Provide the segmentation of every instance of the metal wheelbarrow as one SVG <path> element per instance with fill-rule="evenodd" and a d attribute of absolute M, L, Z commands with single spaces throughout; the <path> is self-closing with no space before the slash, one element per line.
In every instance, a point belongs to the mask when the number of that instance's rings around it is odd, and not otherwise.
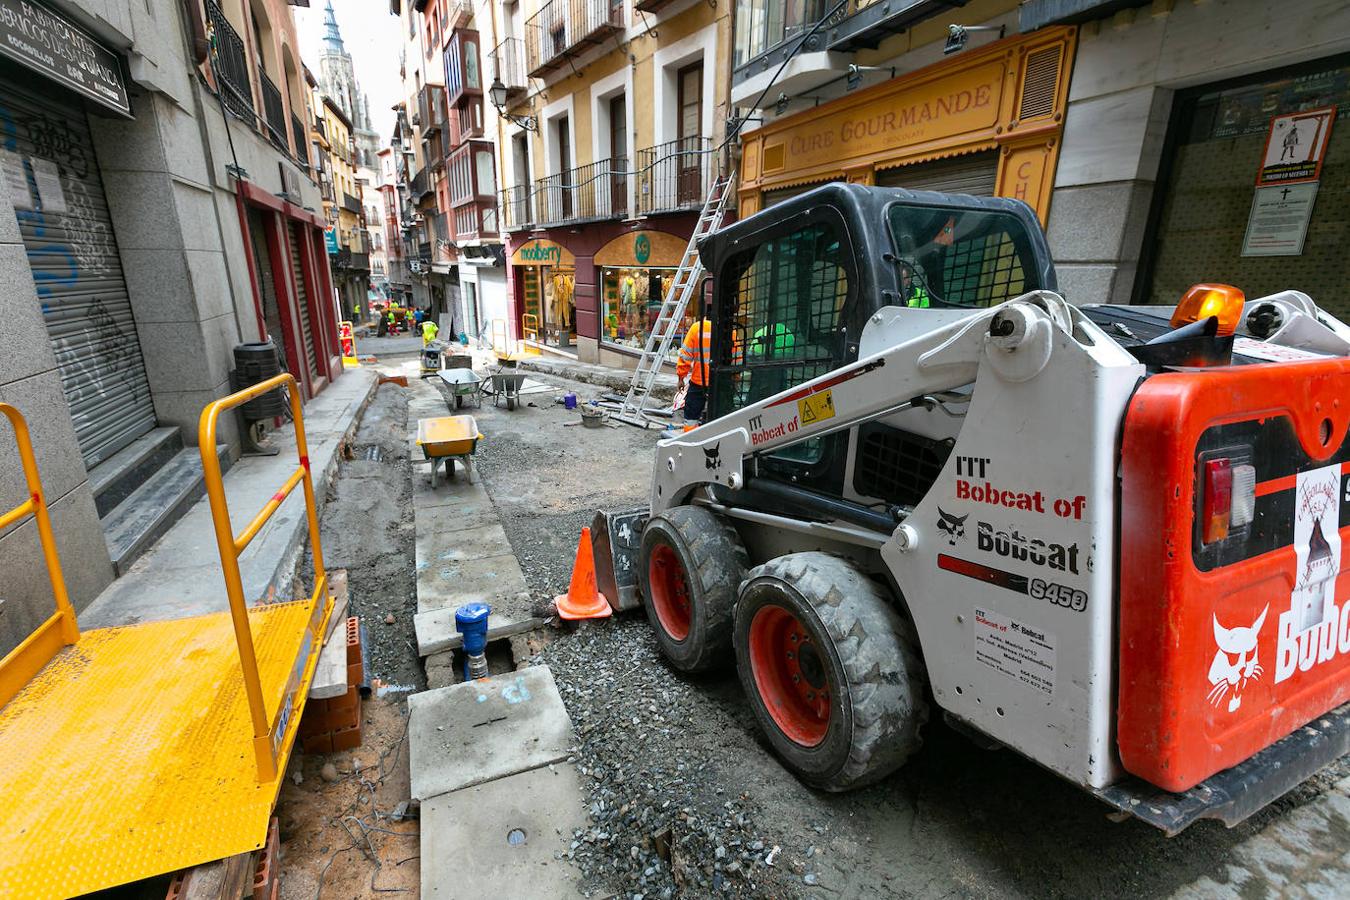
<path fill-rule="evenodd" d="M 459 459 L 464 466 L 469 482 L 473 483 L 472 457 L 476 450 L 476 445 L 484 436 L 478 431 L 474 417 L 463 415 L 419 419 L 416 442 L 431 465 L 431 480 L 433 489 L 437 483 L 437 470 L 442 460 L 445 460 L 447 480 L 454 478 L 454 460 Z"/>
<path fill-rule="evenodd" d="M 483 387 L 483 379 L 470 368 L 449 368 L 438 371 L 441 380 L 450 387 L 454 400 L 454 407 L 458 409 L 462 408 L 466 400 L 471 400 L 476 407 L 481 407 L 481 399 Z"/>
<path fill-rule="evenodd" d="M 525 372 L 512 370 L 499 370 L 491 374 L 491 387 L 494 397 L 494 406 L 498 405 L 498 400 L 505 397 L 508 410 L 514 410 L 519 400 L 522 383 L 527 376 Z"/>

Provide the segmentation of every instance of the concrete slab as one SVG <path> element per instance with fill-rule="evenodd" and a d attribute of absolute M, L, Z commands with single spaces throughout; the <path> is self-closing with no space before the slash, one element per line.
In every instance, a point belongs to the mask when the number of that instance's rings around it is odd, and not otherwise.
<path fill-rule="evenodd" d="M 450 527 L 445 530 L 433 527 L 429 524 L 424 530 L 419 514 L 416 542 L 416 569 L 420 571 L 446 563 L 479 559 L 511 553 L 512 549 L 501 526 L 497 522 L 494 516 L 473 527 L 465 526 L 462 511 L 460 516 L 436 516 Z M 450 507 L 452 513 L 461 508 Z"/>
<path fill-rule="evenodd" d="M 426 898 L 490 897 L 535 897 L 570 898 L 583 896 L 575 886 L 580 874 L 570 862 L 555 857 L 567 851 L 574 831 L 587 823 L 580 778 L 572 765 L 561 764 L 526 772 L 432 798 L 421 806 L 421 897 Z"/>
<path fill-rule="evenodd" d="M 417 574 L 418 612 L 458 605 L 471 599 L 487 599 L 487 603 L 508 598 L 527 590 L 526 583 L 518 562 L 509 550 L 501 555 L 458 561 L 443 561 L 419 570 Z"/>
<path fill-rule="evenodd" d="M 107 587 L 79 616 L 82 629 L 187 617 L 228 608 L 209 506 L 203 497 L 120 578 Z M 321 506 L 337 469 L 339 449 L 353 431 L 375 388 L 375 371 L 352 368 L 304 407 L 304 421 L 316 495 Z M 290 597 L 289 582 L 308 534 L 302 491 L 296 490 L 288 497 L 239 558 L 245 597 L 252 603 Z M 272 440 L 281 452 L 275 457 L 246 457 L 239 460 L 224 477 L 232 524 L 238 534 L 284 482 L 298 464 L 292 425 L 273 433 Z M 330 567 L 342 567 L 343 560 L 328 559 Z"/>
<path fill-rule="evenodd" d="M 461 648 L 463 642 L 461 634 L 456 630 L 454 607 L 447 607 L 415 614 L 414 623 L 420 656 L 427 656 Z M 513 619 L 498 613 L 498 607 L 493 605 L 493 613 L 489 619 L 488 640 L 492 641 L 528 632 L 543 625 L 544 619 L 536 617 Z"/>
<path fill-rule="evenodd" d="M 481 481 L 473 482 L 463 477 L 463 468 L 459 469 L 459 474 L 449 480 L 445 479 L 445 469 L 441 468 L 440 474 L 436 476 L 436 487 L 431 487 L 431 463 L 421 457 L 421 450 L 414 447 L 407 457 L 413 461 L 413 510 L 430 509 L 434 506 L 454 506 L 463 504 L 491 507 L 491 502 Z"/>
<path fill-rule="evenodd" d="M 424 801 L 442 794 L 565 760 L 573 739 L 572 724 L 562 702 L 551 671 L 543 665 L 409 696 L 408 702 L 411 791 L 413 798 Z"/>

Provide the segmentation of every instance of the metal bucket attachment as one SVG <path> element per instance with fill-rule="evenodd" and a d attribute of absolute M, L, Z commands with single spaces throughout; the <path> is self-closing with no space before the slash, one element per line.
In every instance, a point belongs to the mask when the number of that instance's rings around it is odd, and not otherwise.
<path fill-rule="evenodd" d="M 618 512 L 596 511 L 591 528 L 597 585 L 601 593 L 619 610 L 635 609 L 641 605 L 638 583 L 638 566 L 642 533 L 650 514 L 649 506 Z"/>

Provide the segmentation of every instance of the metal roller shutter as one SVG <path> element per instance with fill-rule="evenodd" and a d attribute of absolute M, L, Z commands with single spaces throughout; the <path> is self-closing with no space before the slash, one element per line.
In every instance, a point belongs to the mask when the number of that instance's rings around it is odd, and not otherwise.
<path fill-rule="evenodd" d="M 11 195 L 84 463 L 91 468 L 155 427 L 156 418 L 130 302 L 88 123 L 81 101 L 38 78 L 5 64 L 0 65 L 0 146 Z M 26 180 L 26 191 L 15 184 Z M 31 83 L 39 92 L 25 89 Z"/>
<path fill-rule="evenodd" d="M 311 378 L 317 377 L 320 370 L 313 338 L 306 288 L 303 276 L 301 260 L 301 249 L 304 236 L 299 223 L 291 222 L 289 228 L 291 267 L 295 284 L 301 331 L 301 339 Z"/>
<path fill-rule="evenodd" d="M 903 166 L 876 172 L 876 185 L 884 187 L 899 187 L 915 190 L 927 190 L 969 194 L 977 196 L 994 196 L 996 188 L 998 151 L 987 151 L 958 157 Z"/>

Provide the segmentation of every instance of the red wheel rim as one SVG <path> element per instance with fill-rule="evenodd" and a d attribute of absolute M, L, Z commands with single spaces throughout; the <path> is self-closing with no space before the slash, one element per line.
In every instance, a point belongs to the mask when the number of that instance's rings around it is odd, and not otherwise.
<path fill-rule="evenodd" d="M 682 566 L 677 555 L 669 545 L 658 543 L 653 550 L 649 564 L 650 601 L 662 628 L 675 641 L 684 641 L 689 634 L 691 619 L 691 605 L 688 588 Z"/>
<path fill-rule="evenodd" d="M 795 743 L 807 747 L 816 746 L 824 740 L 830 723 L 830 687 L 823 655 L 807 631 L 793 614 L 783 607 L 769 605 L 759 608 L 751 621 L 749 631 L 750 664 L 757 690 L 769 714 L 782 733 Z"/>

